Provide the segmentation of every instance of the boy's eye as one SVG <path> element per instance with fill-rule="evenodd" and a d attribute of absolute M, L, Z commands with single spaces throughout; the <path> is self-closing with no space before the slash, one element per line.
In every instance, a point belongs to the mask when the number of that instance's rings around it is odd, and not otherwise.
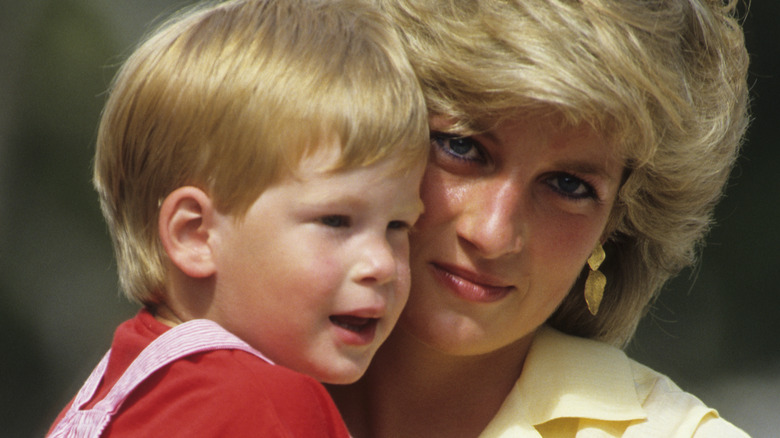
<path fill-rule="evenodd" d="M 449 134 L 437 132 L 431 132 L 431 140 L 434 145 L 449 155 L 455 158 L 468 161 L 484 161 L 485 159 L 479 143 L 471 137 L 460 137 Z"/>
<path fill-rule="evenodd" d="M 348 217 L 343 215 L 330 215 L 328 216 L 324 216 L 318 220 L 324 225 L 333 228 L 347 227 L 350 225 L 350 221 Z"/>
<path fill-rule="evenodd" d="M 411 226 L 405 221 L 400 220 L 396 220 L 394 221 L 390 221 L 388 224 L 388 229 L 399 230 L 407 230 L 411 229 Z"/>
<path fill-rule="evenodd" d="M 592 198 L 595 197 L 595 192 L 592 187 L 581 179 L 568 174 L 558 174 L 547 179 L 547 183 L 556 191 L 565 196 L 576 199 Z"/>

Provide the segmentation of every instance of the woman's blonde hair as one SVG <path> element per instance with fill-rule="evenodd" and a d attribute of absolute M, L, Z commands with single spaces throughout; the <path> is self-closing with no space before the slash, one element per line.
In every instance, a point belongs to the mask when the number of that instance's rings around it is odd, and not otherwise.
<path fill-rule="evenodd" d="M 163 292 L 166 256 L 159 241 L 157 223 L 159 203 L 172 191 L 187 184 L 202 188 L 213 198 L 219 211 L 241 217 L 263 190 L 281 177 L 294 171 L 302 158 L 316 151 L 319 144 L 331 145 L 334 138 L 342 146 L 341 161 L 333 171 L 367 165 L 391 156 L 398 161 L 398 172 L 425 159 L 428 147 L 427 113 L 420 87 L 392 25 L 375 7 L 357 0 L 237 0 L 198 6 L 171 19 L 136 49 L 116 75 L 100 124 L 95 159 L 94 183 L 114 242 L 121 285 L 127 297 L 146 304 L 158 302 Z"/>
<path fill-rule="evenodd" d="M 597 318 L 588 314 L 580 280 L 548 322 L 564 332 L 623 345 L 631 339 L 638 323 L 667 279 L 695 261 L 696 251 L 711 224 L 713 212 L 737 155 L 748 122 L 746 77 L 748 61 L 741 28 L 736 18 L 736 0 L 666 0 L 656 1 L 618 0 L 490 0 L 464 1 L 386 0 L 380 2 L 398 27 L 423 88 L 430 112 L 459 120 L 454 129 L 467 133 L 487 129 L 507 117 L 556 113 L 572 124 L 587 123 L 606 136 L 622 155 L 626 164 L 626 177 L 607 228 L 607 260 L 602 267 L 609 281 Z"/>

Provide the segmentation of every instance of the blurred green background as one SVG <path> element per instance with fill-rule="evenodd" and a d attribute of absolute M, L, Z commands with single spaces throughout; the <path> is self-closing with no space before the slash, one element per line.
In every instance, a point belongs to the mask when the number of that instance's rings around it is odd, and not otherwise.
<path fill-rule="evenodd" d="M 119 296 L 109 238 L 90 183 L 92 154 L 97 122 L 108 84 L 116 68 L 154 21 L 190 2 L 165 0 L 0 0 L 0 437 L 42 436 L 60 408 L 69 400 L 108 347 L 116 324 L 133 315 L 137 309 Z M 780 162 L 780 116 L 776 107 L 780 95 L 780 1 L 755 0 L 745 22 L 748 46 L 752 55 L 751 80 L 754 119 L 742 157 L 717 212 L 719 223 L 711 234 L 698 268 L 683 272 L 667 289 L 650 316 L 645 320 L 628 352 L 635 358 L 671 376 L 683 389 L 691 391 L 755 437 L 775 436 L 780 426 L 780 319 L 775 314 L 780 307 L 780 232 L 775 221 L 780 209 L 780 183 L 775 166 Z"/>

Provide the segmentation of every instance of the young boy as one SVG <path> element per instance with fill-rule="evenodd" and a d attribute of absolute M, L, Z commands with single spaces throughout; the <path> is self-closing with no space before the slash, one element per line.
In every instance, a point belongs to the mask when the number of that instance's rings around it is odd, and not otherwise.
<path fill-rule="evenodd" d="M 95 162 L 95 183 L 115 245 L 121 285 L 127 295 L 145 306 L 138 315 L 118 327 L 111 349 L 50 430 L 50 436 L 349 436 L 339 415 L 320 382 L 349 383 L 358 379 L 398 318 L 409 292 L 408 232 L 423 209 L 418 191 L 428 148 L 427 122 L 423 97 L 396 35 L 374 8 L 356 0 L 234 0 L 191 11 L 171 21 L 138 48 L 117 75 L 100 124 Z"/>

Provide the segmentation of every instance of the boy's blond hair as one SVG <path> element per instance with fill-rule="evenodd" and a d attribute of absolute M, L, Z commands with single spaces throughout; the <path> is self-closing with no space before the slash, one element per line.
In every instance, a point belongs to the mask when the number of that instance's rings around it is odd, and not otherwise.
<path fill-rule="evenodd" d="M 357 0 L 238 0 L 201 6 L 173 18 L 138 47 L 117 74 L 100 123 L 95 160 L 94 183 L 114 242 L 121 286 L 128 297 L 144 304 L 158 303 L 164 292 L 166 257 L 159 241 L 157 226 L 159 204 L 175 188 L 191 184 L 204 190 L 213 198 L 219 212 L 241 217 L 266 187 L 294 171 L 302 158 L 316 151 L 317 145 L 339 143 L 342 148 L 341 161 L 333 171 L 367 165 L 390 156 L 399 159 L 399 172 L 425 159 L 427 152 L 427 117 L 423 98 L 395 31 L 372 6 Z"/>
<path fill-rule="evenodd" d="M 454 129 L 465 135 L 487 129 L 508 117 L 558 114 L 571 124 L 588 123 L 615 145 L 627 164 L 627 172 L 608 226 L 606 243 L 607 259 L 602 268 L 609 280 L 597 318 L 590 315 L 583 299 L 582 282 L 575 285 L 549 323 L 567 333 L 624 345 L 632 336 L 642 315 L 668 278 L 695 261 L 696 249 L 711 224 L 712 214 L 736 158 L 747 123 L 747 55 L 741 28 L 735 17 L 736 0 L 670 0 L 666 1 L 610 0 L 485 0 L 469 1 L 383 0 L 381 4 L 396 22 L 424 90 L 431 113 L 452 117 L 460 122 Z"/>

